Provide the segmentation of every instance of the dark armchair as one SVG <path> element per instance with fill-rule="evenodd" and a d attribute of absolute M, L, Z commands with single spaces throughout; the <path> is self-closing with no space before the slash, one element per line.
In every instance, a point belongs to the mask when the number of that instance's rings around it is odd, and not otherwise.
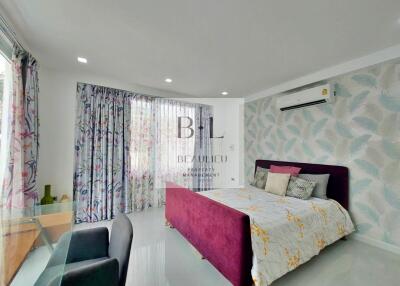
<path fill-rule="evenodd" d="M 61 237 L 45 269 L 35 284 L 38 286 L 55 286 L 57 285 L 68 286 L 72 285 L 77 286 L 88 286 L 92 285 L 101 286 L 125 286 L 133 233 L 132 224 L 125 214 L 121 214 L 113 221 L 110 240 L 108 229 L 103 227 L 77 231 L 65 234 Z"/>

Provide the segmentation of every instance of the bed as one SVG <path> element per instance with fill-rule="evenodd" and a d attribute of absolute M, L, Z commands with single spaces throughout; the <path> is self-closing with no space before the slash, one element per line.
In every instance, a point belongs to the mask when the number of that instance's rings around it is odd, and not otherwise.
<path fill-rule="evenodd" d="M 327 196 L 332 200 L 324 200 L 315 198 L 305 201 L 293 198 L 276 196 L 256 188 L 248 187 L 240 189 L 218 190 L 196 193 L 173 183 L 167 183 L 165 216 L 168 224 L 175 228 L 219 271 L 235 286 L 248 286 L 253 284 L 262 286 L 269 285 L 275 280 L 309 260 L 328 245 L 351 233 L 354 228 L 348 213 L 349 181 L 349 173 L 347 167 L 337 166 L 262 160 L 256 160 L 256 167 L 268 168 L 272 165 L 285 166 L 289 165 L 302 168 L 302 173 L 321 174 L 329 173 L 330 177 L 327 190 Z"/>

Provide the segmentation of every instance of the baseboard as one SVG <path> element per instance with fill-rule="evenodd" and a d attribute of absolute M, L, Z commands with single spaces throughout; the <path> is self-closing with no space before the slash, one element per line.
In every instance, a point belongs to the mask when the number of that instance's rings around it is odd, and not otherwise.
<path fill-rule="evenodd" d="M 381 241 L 364 236 L 358 234 L 354 234 L 349 237 L 351 238 L 360 241 L 375 247 L 388 251 L 395 254 L 400 255 L 400 247 Z"/>

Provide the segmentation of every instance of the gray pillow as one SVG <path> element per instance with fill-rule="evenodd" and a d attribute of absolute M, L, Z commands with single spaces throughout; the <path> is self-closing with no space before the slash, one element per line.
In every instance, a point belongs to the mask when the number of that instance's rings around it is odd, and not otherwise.
<path fill-rule="evenodd" d="M 323 199 L 328 199 L 327 196 L 327 187 L 330 174 L 319 174 L 321 175 L 313 174 L 299 174 L 300 178 L 315 182 L 316 182 L 316 185 L 312 194 L 313 197 L 315 197 Z"/>
<path fill-rule="evenodd" d="M 316 185 L 316 183 L 312 181 L 293 176 L 291 176 L 290 179 L 287 189 L 286 196 L 294 197 L 299 199 L 306 200 L 310 197 Z"/>
<path fill-rule="evenodd" d="M 265 188 L 266 183 L 269 169 L 261 168 L 262 167 L 257 167 L 255 175 L 253 181 L 249 184 L 251 185 L 264 190 Z"/>

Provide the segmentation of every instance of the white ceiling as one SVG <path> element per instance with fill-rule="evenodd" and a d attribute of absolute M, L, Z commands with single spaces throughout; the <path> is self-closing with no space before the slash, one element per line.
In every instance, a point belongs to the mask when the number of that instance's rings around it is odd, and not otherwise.
<path fill-rule="evenodd" d="M 193 96 L 220 96 L 221 91 L 228 90 L 231 97 L 242 97 L 318 70 L 368 54 L 400 43 L 400 0 L 306 0 L 302 1 L 284 0 L 157 0 L 120 0 L 116 1 L 104 0 L 0 0 L 1 4 L 23 38 L 42 65 L 62 70 L 72 71 L 83 70 L 133 83 L 177 92 Z M 82 56 L 88 59 L 88 65 L 77 64 L 76 56 Z M 165 77 L 170 77 L 175 81 L 168 85 L 163 81 Z"/>

